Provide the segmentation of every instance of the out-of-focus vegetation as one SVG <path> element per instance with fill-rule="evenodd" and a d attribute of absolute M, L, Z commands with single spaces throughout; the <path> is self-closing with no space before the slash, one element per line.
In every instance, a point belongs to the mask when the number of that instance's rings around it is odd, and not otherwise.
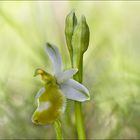
<path fill-rule="evenodd" d="M 76 10 L 77 16 L 83 14 L 85 15 L 90 29 L 90 43 L 89 48 L 84 57 L 84 85 L 86 85 L 90 91 L 91 99 L 89 102 L 83 103 L 83 112 L 85 116 L 85 123 L 87 135 L 88 138 L 134 138 L 140 138 L 140 126 L 139 122 L 140 116 L 140 47 L 140 2 L 113 2 L 71 1 L 73 2 L 66 1 L 24 1 L 20 2 L 16 1 L 1 1 L 0 4 L 0 105 L 0 138 L 55 138 L 54 131 L 52 126 L 46 127 L 38 127 L 32 124 L 31 120 L 31 116 L 36 106 L 34 99 L 36 92 L 40 89 L 41 85 L 39 78 L 34 78 L 33 75 L 35 69 L 41 67 L 51 71 L 51 65 L 44 51 L 45 42 L 48 41 L 54 44 L 58 44 L 60 50 L 65 64 L 65 68 L 69 68 L 70 64 L 68 60 L 69 55 L 66 46 L 64 33 L 65 17 L 73 8 Z M 67 138 L 72 138 L 76 137 L 76 133 L 74 125 L 74 117 L 73 102 L 69 101 L 71 105 L 69 103 L 65 113 L 62 118 L 64 137 Z"/>

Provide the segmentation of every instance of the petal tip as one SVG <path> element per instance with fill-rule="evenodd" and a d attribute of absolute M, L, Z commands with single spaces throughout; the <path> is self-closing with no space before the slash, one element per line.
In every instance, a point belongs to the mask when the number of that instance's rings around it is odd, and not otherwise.
<path fill-rule="evenodd" d="M 50 43 L 48 42 L 46 42 L 46 47 L 50 47 Z"/>
<path fill-rule="evenodd" d="M 83 102 L 88 101 L 90 100 L 90 96 L 86 96 L 88 97 L 84 100 L 83 101 Z"/>
<path fill-rule="evenodd" d="M 49 49 L 53 49 L 55 52 L 57 48 L 55 47 L 56 46 L 48 42 L 46 42 L 46 47 L 44 47 L 48 50 Z"/>
<path fill-rule="evenodd" d="M 90 95 L 87 99 L 88 102 L 90 99 Z"/>

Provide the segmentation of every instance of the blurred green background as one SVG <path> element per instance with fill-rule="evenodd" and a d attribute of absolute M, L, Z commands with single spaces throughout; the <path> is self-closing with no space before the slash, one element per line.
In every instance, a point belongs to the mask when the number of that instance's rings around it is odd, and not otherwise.
<path fill-rule="evenodd" d="M 59 48 L 62 55 L 65 68 L 70 68 L 69 55 L 66 46 L 64 33 L 65 19 L 66 15 L 74 8 L 79 19 L 81 14 L 85 14 L 90 30 L 90 43 L 88 51 L 84 54 L 84 84 L 90 90 L 91 98 L 89 102 L 83 103 L 83 113 L 85 117 L 85 123 L 87 138 L 98 139 L 111 138 L 109 139 L 118 138 L 116 139 L 140 138 L 140 15 L 140 2 L 130 2 L 97 1 L 45 1 L 20 1 L 22 2 L 14 1 L 1 1 L 0 4 L 0 138 L 55 138 L 54 130 L 52 126 L 45 127 L 32 125 L 31 116 L 36 107 L 34 97 L 42 85 L 38 77 L 34 79 L 33 75 L 36 68 L 41 67 L 51 72 L 51 64 L 47 56 L 44 51 L 44 46 L 47 41 L 57 45 Z M 73 102 L 69 101 L 67 102 L 71 102 L 62 118 L 63 132 L 65 138 L 76 138 L 77 136 L 74 124 L 74 113 Z"/>

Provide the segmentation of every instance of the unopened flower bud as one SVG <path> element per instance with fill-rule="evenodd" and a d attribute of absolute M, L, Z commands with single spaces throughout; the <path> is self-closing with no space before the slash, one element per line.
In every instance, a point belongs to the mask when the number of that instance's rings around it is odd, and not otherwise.
<path fill-rule="evenodd" d="M 68 48 L 69 51 L 72 56 L 73 51 L 72 44 L 72 42 L 71 44 L 73 34 L 75 27 L 77 24 L 77 18 L 76 18 L 74 10 L 70 12 L 67 16 L 65 22 L 65 31 L 66 41 Z"/>
<path fill-rule="evenodd" d="M 87 26 L 86 20 L 84 16 L 82 16 L 78 24 L 75 29 L 75 30 L 73 34 L 72 41 L 72 45 L 74 49 L 75 49 L 79 52 L 80 50 L 80 54 L 85 54 L 83 53 L 87 50 L 89 43 L 89 33 L 90 35 L 88 24 Z"/>

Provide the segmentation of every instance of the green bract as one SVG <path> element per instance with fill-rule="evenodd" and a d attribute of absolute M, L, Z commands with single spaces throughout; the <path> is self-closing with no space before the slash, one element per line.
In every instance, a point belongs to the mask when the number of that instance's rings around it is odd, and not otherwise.
<path fill-rule="evenodd" d="M 88 100 L 89 100 L 90 97 L 88 89 L 84 86 L 78 82 L 70 78 L 79 70 L 75 69 L 71 69 L 63 71 L 63 68 L 62 59 L 57 47 L 54 46 L 54 45 L 47 43 L 46 46 L 46 51 L 52 63 L 53 67 L 53 74 L 50 74 L 40 68 L 35 70 L 35 76 L 37 75 L 41 75 L 42 80 L 44 81 L 44 85 L 39 91 L 36 96 L 38 106 L 34 113 L 32 117 L 32 122 L 36 124 L 44 125 L 53 123 L 54 121 L 58 119 L 60 115 L 64 112 L 65 106 L 65 102 L 66 98 L 77 101 L 82 102 Z"/>

